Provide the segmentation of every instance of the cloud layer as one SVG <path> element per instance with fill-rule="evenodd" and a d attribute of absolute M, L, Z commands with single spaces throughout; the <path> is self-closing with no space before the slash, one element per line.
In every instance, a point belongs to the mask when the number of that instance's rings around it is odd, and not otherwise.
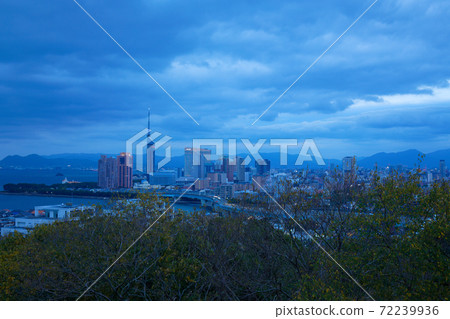
<path fill-rule="evenodd" d="M 379 2 L 277 103 L 252 127 L 252 123 L 373 1 L 220 1 L 142 0 L 129 2 L 117 1 L 78 1 L 200 123 L 199 127 L 140 69 L 117 46 L 72 0 L 52 1 L 48 4 L 18 0 L 0 4 L 0 142 L 0 157 L 12 154 L 79 152 L 118 152 L 123 150 L 126 139 L 146 126 L 146 107 L 152 107 L 152 128 L 173 137 L 177 145 L 188 144 L 192 138 L 303 138 L 314 138 L 324 157 L 337 157 L 350 154 L 366 155 L 380 151 L 394 151 L 414 147 L 426 152 L 449 147 L 450 93 L 450 30 L 447 26 L 450 13 L 449 1 L 410 0 L 406 1 L 383 0 Z"/>

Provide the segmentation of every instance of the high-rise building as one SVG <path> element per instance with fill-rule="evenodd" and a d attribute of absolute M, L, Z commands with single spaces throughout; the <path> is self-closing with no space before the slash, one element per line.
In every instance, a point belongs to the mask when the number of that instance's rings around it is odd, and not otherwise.
<path fill-rule="evenodd" d="M 342 163 L 343 171 L 344 173 L 348 173 L 356 170 L 356 158 L 354 157 L 348 156 L 343 158 Z"/>
<path fill-rule="evenodd" d="M 255 161 L 256 173 L 257 175 L 261 175 L 261 176 L 270 174 L 270 161 L 267 159 L 265 159 L 261 161 Z"/>
<path fill-rule="evenodd" d="M 236 158 L 234 158 L 234 160 L 229 158 L 228 156 L 224 156 L 222 162 L 222 167 L 221 172 L 225 173 L 227 178 L 228 182 L 233 182 L 234 178 L 234 171 L 235 173 L 237 169 L 236 166 Z"/>
<path fill-rule="evenodd" d="M 184 164 L 184 176 L 187 177 L 193 177 L 194 175 L 193 155 L 193 148 L 186 147 L 185 149 Z"/>
<path fill-rule="evenodd" d="M 98 186 L 103 189 L 114 189 L 118 187 L 118 163 L 116 158 L 110 157 L 105 156 L 107 155 L 102 155 L 98 162 Z"/>
<path fill-rule="evenodd" d="M 146 167 L 146 174 L 151 175 L 152 175 L 156 172 L 155 153 L 155 144 L 151 138 L 150 119 L 150 109 L 148 109 L 148 122 L 147 141 L 147 145 L 146 156 L 147 160 Z"/>
<path fill-rule="evenodd" d="M 201 178 L 205 178 L 209 175 L 207 174 L 215 171 L 215 162 L 210 160 L 205 160 L 204 167 L 202 170 L 203 177 Z M 208 156 L 210 155 L 209 153 Z"/>
<path fill-rule="evenodd" d="M 199 174 L 199 178 L 201 178 L 202 179 L 207 177 L 207 174 L 209 170 L 210 172 L 213 163 L 209 160 L 211 156 L 211 150 L 207 149 L 200 149 L 200 157 Z"/>
<path fill-rule="evenodd" d="M 211 154 L 211 150 L 207 149 L 195 149 L 188 147 L 185 150 L 185 167 L 184 176 L 189 177 L 199 178 L 201 179 L 206 178 L 208 171 L 211 167 L 210 162 L 208 159 Z M 199 156 L 199 163 L 194 166 L 194 156 Z"/>
<path fill-rule="evenodd" d="M 118 175 L 118 187 L 121 188 L 132 188 L 133 184 L 132 182 L 133 172 L 133 159 L 131 154 L 123 152 L 117 157 Z"/>
<path fill-rule="evenodd" d="M 446 165 L 445 160 L 440 160 L 439 171 L 441 180 L 445 179 L 446 175 Z"/>
<path fill-rule="evenodd" d="M 236 160 L 236 176 L 237 182 L 245 182 L 245 170 L 246 168 L 245 163 L 245 159 L 241 157 L 237 157 Z"/>

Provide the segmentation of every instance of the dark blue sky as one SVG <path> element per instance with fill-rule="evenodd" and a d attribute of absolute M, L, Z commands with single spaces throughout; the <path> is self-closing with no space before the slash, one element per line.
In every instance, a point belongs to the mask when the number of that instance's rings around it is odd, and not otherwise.
<path fill-rule="evenodd" d="M 146 126 L 147 107 L 151 106 L 153 129 L 173 137 L 174 146 L 187 146 L 192 138 L 250 138 L 253 142 L 260 138 L 313 138 L 325 158 L 356 154 L 364 156 L 380 151 L 394 151 L 417 148 L 425 152 L 449 148 L 450 92 L 450 2 L 443 0 L 381 0 L 266 114 L 252 127 L 252 122 L 358 17 L 374 0 L 260 1 L 203 1 L 161 0 L 121 1 L 79 0 L 81 5 L 193 115 L 200 125 L 196 125 L 72 0 L 25 1 L 13 0 L 0 3 L 0 158 L 9 154 L 96 153 L 116 153 L 124 150 L 126 140 Z"/>

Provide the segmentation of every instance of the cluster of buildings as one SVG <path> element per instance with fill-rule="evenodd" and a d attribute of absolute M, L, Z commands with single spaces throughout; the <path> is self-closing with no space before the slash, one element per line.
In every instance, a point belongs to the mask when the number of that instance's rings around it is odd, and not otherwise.
<path fill-rule="evenodd" d="M 7 209 L 0 211 L 0 232 L 2 237 L 12 233 L 17 232 L 24 234 L 28 234 L 32 230 L 39 225 L 51 224 L 57 221 L 68 221 L 71 217 L 71 212 L 75 210 L 84 210 L 86 207 L 78 206 L 74 206 L 70 204 L 51 205 L 45 206 L 36 206 L 33 212 L 11 211 Z"/>
<path fill-rule="evenodd" d="M 225 156 L 212 160 L 212 150 L 204 148 L 195 149 L 187 146 L 184 150 L 184 168 L 158 170 L 156 166 L 155 145 L 151 137 L 150 124 L 150 110 L 148 116 L 148 125 L 146 145 L 146 155 L 145 165 L 139 165 L 143 171 L 133 170 L 133 156 L 129 153 L 121 153 L 115 157 L 102 156 L 98 162 L 98 186 L 102 189 L 133 189 L 141 190 L 164 187 L 181 189 L 190 187 L 193 183 L 191 190 L 200 191 L 223 198 L 231 198 L 244 192 L 253 192 L 258 190 L 260 185 L 270 186 L 271 182 L 297 174 L 297 170 L 271 170 L 271 163 L 267 159 L 256 161 L 254 166 L 250 167 L 244 158 L 237 156 Z M 302 183 L 314 190 L 323 188 L 324 180 L 335 168 L 333 164 L 325 169 L 309 170 L 302 173 Z M 342 170 L 344 174 L 355 173 L 358 180 L 366 181 L 370 180 L 371 170 L 363 169 L 357 169 L 356 157 L 349 156 L 342 159 Z M 446 170 L 445 161 L 441 161 L 439 171 L 424 171 L 421 176 L 423 183 L 428 185 L 438 179 L 446 179 Z M 383 174 L 389 175 L 395 170 L 401 172 L 405 169 L 401 166 L 397 166 L 378 170 Z"/>
<path fill-rule="evenodd" d="M 358 167 L 356 157 L 344 157 L 340 168 L 331 163 L 326 169 L 304 170 L 301 175 L 293 173 L 296 171 L 287 171 L 286 178 L 294 182 L 301 182 L 302 186 L 313 191 L 323 189 L 326 178 L 332 175 L 336 169 L 344 175 L 352 174 L 355 178 L 355 183 L 363 183 L 366 185 L 371 185 L 374 170 L 382 180 L 397 173 L 400 176 L 404 176 L 409 173 L 416 172 L 417 168 L 409 168 L 403 165 L 391 165 L 384 167 L 376 165 L 371 169 Z M 420 181 L 420 186 L 423 188 L 427 188 L 436 182 L 449 180 L 449 172 L 446 166 L 445 160 L 441 160 L 438 169 L 434 168 L 431 169 L 425 168 L 420 169 L 419 175 Z"/>
<path fill-rule="evenodd" d="M 108 157 L 103 155 L 98 162 L 98 184 L 101 189 L 132 189 L 141 190 L 165 187 L 181 189 L 191 187 L 190 190 L 201 191 L 224 198 L 234 197 L 236 193 L 251 192 L 257 188 L 253 180 L 254 179 L 260 184 L 264 184 L 270 175 L 270 160 L 263 160 L 255 163 L 254 167 L 247 166 L 244 158 L 238 156 L 231 158 L 227 156 L 211 161 L 211 149 L 195 149 L 186 147 L 184 157 L 184 168 L 156 170 L 154 149 L 147 148 L 147 162 L 144 172 L 135 171 L 133 177 L 133 156 L 128 153 L 122 153 L 116 157 Z"/>
<path fill-rule="evenodd" d="M 342 167 L 337 167 L 332 164 L 325 168 L 298 171 L 293 169 L 273 169 L 269 160 L 256 161 L 254 166 L 247 165 L 244 158 L 237 156 L 233 158 L 226 156 L 211 161 L 211 150 L 205 149 L 194 149 L 187 146 L 184 157 L 184 168 L 160 170 L 155 170 L 154 157 L 150 157 L 151 163 L 146 165 L 147 173 L 137 172 L 133 175 L 133 156 L 128 153 L 121 153 L 115 157 L 102 156 L 98 162 L 98 183 L 101 188 L 110 190 L 119 189 L 123 190 L 161 188 L 182 190 L 189 188 L 193 191 L 198 191 L 206 195 L 217 196 L 223 199 L 237 198 L 245 194 L 258 193 L 261 184 L 269 191 L 273 191 L 272 186 L 279 185 L 280 181 L 287 180 L 311 192 L 320 191 L 324 188 L 326 179 L 336 170 L 355 176 L 358 183 L 363 182 L 370 186 L 373 171 L 375 168 L 382 179 L 395 173 L 404 174 L 413 170 L 400 165 L 384 167 L 374 167 L 374 169 L 358 168 L 355 157 L 345 157 L 342 161 Z M 70 204 L 38 206 L 31 212 L 0 210 L 0 221 L 1 237 L 16 232 L 26 234 L 38 225 L 49 224 L 59 221 L 66 221 L 72 218 L 71 212 L 75 210 L 85 210 L 84 206 L 74 206 Z M 421 186 L 427 189 L 433 182 L 450 179 L 445 161 L 441 160 L 438 169 L 422 169 L 419 174 Z"/>
<path fill-rule="evenodd" d="M 122 153 L 114 158 L 102 155 L 98 163 L 98 186 L 102 189 L 128 189 L 132 188 L 140 190 L 163 187 L 186 188 L 194 184 L 191 189 L 197 191 L 201 190 L 225 198 L 234 197 L 237 192 L 250 192 L 256 189 L 253 179 L 257 180 L 258 184 L 264 184 L 270 173 L 270 160 L 261 160 L 252 167 L 247 166 L 244 158 L 238 156 L 232 157 L 225 156 L 215 160 L 211 160 L 211 149 L 197 149 L 186 147 L 184 157 L 184 168 L 157 170 L 156 165 L 155 144 L 151 138 L 150 123 L 150 112 L 148 118 L 148 126 L 146 146 L 146 165 L 142 167 L 145 172 L 133 171 L 133 156 L 129 153 Z"/>
<path fill-rule="evenodd" d="M 439 167 L 438 169 L 424 169 L 420 174 L 420 180 L 421 184 L 423 187 L 427 187 L 431 185 L 433 183 L 437 181 L 448 180 L 448 174 L 446 165 L 445 160 L 440 160 Z"/>
<path fill-rule="evenodd" d="M 256 161 L 253 166 L 248 165 L 243 157 L 237 156 L 233 157 L 225 156 L 212 160 L 212 150 L 204 148 L 196 149 L 187 146 L 184 151 L 184 168 L 157 170 L 155 166 L 155 157 L 153 144 L 149 144 L 147 151 L 147 161 L 144 172 L 135 171 L 133 177 L 133 156 L 128 153 L 122 153 L 116 157 L 110 157 L 102 156 L 99 162 L 98 171 L 99 187 L 103 189 L 133 189 L 142 190 L 159 188 L 186 189 L 192 185 L 191 190 L 200 191 L 226 199 L 237 197 L 244 193 L 251 193 L 259 190 L 259 185 L 269 186 L 281 179 L 293 179 L 292 175 L 298 177 L 298 171 L 291 169 L 273 169 L 269 160 Z M 324 169 L 306 170 L 301 173 L 301 181 L 304 186 L 308 187 L 313 191 L 322 189 L 326 178 L 338 167 L 331 164 Z M 370 182 L 372 169 L 357 168 L 356 157 L 343 157 L 342 165 L 339 169 L 345 174 L 354 173 L 358 181 L 368 183 Z M 439 169 L 423 169 L 420 175 L 422 187 L 426 187 L 438 180 L 443 180 L 447 178 L 447 170 L 445 161 L 441 159 Z M 388 176 L 395 172 L 402 174 L 409 170 L 400 164 L 381 168 L 375 167 L 381 178 Z"/>
<path fill-rule="evenodd" d="M 253 167 L 246 164 L 245 158 L 237 156 L 233 157 L 225 156 L 215 160 L 211 160 L 211 150 L 207 149 L 195 149 L 189 147 L 185 148 L 183 177 L 177 180 L 177 185 L 185 187 L 192 184 L 195 180 L 194 190 L 204 190 L 222 198 L 231 198 L 238 194 L 248 192 L 252 192 L 259 188 L 253 180 L 256 180 L 260 184 L 264 184 L 270 176 L 271 167 L 270 166 L 270 161 L 266 159 L 255 162 L 255 166 Z M 197 155 L 197 161 L 194 159 Z"/>
<path fill-rule="evenodd" d="M 116 157 L 107 157 L 106 155 L 102 155 L 98 162 L 98 186 L 103 189 L 133 188 L 133 158 L 131 154 L 127 153 L 121 153 Z"/>
<path fill-rule="evenodd" d="M 267 159 L 256 161 L 254 166 L 248 166 L 245 158 L 237 156 L 224 156 L 212 160 L 212 150 L 204 148 L 195 149 L 191 147 L 184 148 L 184 168 L 158 170 L 156 166 L 155 144 L 150 136 L 150 111 L 148 117 L 148 127 L 146 141 L 146 156 L 145 165 L 141 165 L 142 158 L 139 166 L 141 171 L 133 170 L 133 156 L 129 153 L 122 153 L 114 157 L 108 157 L 103 154 L 98 162 L 98 184 L 99 188 L 108 190 L 133 188 L 139 190 L 163 187 L 181 189 L 190 187 L 191 190 L 200 191 L 223 198 L 231 198 L 243 193 L 258 191 L 260 185 L 270 186 L 272 182 L 284 178 L 288 178 L 293 175 L 298 176 L 298 172 L 294 170 L 271 170 L 271 163 Z M 303 185 L 315 190 L 323 188 L 325 178 L 336 168 L 331 164 L 325 169 L 303 171 L 301 179 Z M 341 170 L 345 174 L 354 173 L 359 181 L 369 182 L 372 170 L 357 168 L 356 157 L 343 157 Z M 446 178 L 447 172 L 445 162 L 441 160 L 439 170 L 423 170 L 421 174 L 421 181 L 425 187 L 437 180 Z M 400 165 L 380 169 L 374 168 L 382 175 L 389 175 L 396 171 L 401 173 L 406 170 Z"/>

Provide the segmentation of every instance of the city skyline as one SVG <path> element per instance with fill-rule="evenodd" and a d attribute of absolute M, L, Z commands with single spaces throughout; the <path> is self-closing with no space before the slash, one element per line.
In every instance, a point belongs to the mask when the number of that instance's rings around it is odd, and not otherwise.
<path fill-rule="evenodd" d="M 2 38 L 0 102 L 3 106 L 1 113 L 0 156 L 89 152 L 120 153 L 127 138 L 146 126 L 145 110 L 152 105 L 152 128 L 174 138 L 180 150 L 193 138 L 313 138 L 325 158 L 341 158 L 349 154 L 366 156 L 382 151 L 390 152 L 415 148 L 427 152 L 448 148 L 449 133 L 446 125 L 450 118 L 449 54 L 448 29 L 442 28 L 450 11 L 450 5 L 444 1 L 380 1 L 272 108 L 254 125 L 250 125 L 373 1 L 343 1 L 338 3 L 324 0 L 322 4 L 291 1 L 280 3 L 265 1 L 256 5 L 242 1 L 233 8 L 221 3 L 195 3 L 205 10 L 178 1 L 127 4 L 111 1 L 106 9 L 104 3 L 81 3 L 161 84 L 201 125 L 196 124 L 111 41 L 73 2 L 62 2 L 50 7 L 24 5 L 21 1 L 2 5 L 2 25 L 10 31 Z M 27 22 L 13 19 L 16 14 Z"/>
<path fill-rule="evenodd" d="M 355 317 L 412 316 L 448 317 L 448 270 L 450 251 L 450 126 L 450 0 L 264 0 L 260 1 L 156 0 L 76 0 L 44 2 L 16 0 L 0 2 L 0 300 L 5 300 L 6 317 L 37 315 L 8 301 L 90 301 L 89 313 L 107 314 L 111 307 L 92 307 L 91 301 L 140 301 L 144 308 L 114 305 L 113 318 L 136 311 L 156 317 L 228 317 L 351 316 Z M 58 309 L 42 313 L 47 317 L 67 315 L 66 303 Z M 68 315 L 83 315 L 83 304 Z M 199 301 L 187 305 L 175 301 Z M 225 300 L 226 307 L 214 307 Z"/>

